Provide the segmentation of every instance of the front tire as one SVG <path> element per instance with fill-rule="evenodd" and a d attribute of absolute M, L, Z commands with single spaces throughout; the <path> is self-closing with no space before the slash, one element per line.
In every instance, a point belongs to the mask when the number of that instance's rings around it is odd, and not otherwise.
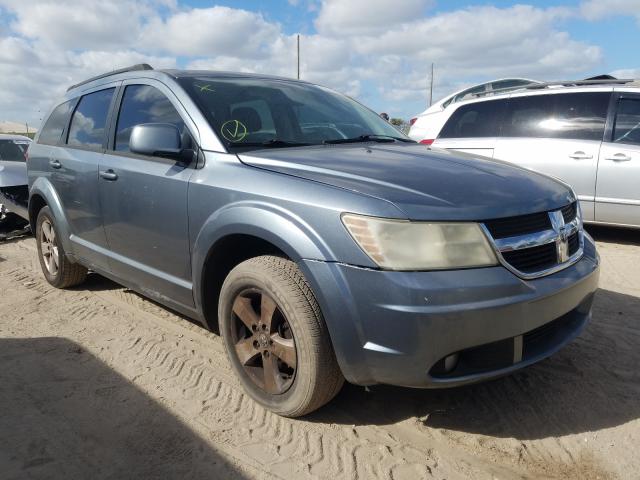
<path fill-rule="evenodd" d="M 47 281 L 53 286 L 60 289 L 71 287 L 80 284 L 85 281 L 87 274 L 87 269 L 79 264 L 73 263 L 68 259 L 60 242 L 54 219 L 49 207 L 43 207 L 39 212 L 36 223 L 36 240 L 39 260 L 44 275 Z"/>
<path fill-rule="evenodd" d="M 294 262 L 277 256 L 261 256 L 242 262 L 230 272 L 224 283 L 220 294 L 219 313 L 220 329 L 231 364 L 248 394 L 256 401 L 273 412 L 286 417 L 298 417 L 316 410 L 331 400 L 341 389 L 344 379 L 337 363 L 325 323 L 316 300 L 302 273 Z"/>

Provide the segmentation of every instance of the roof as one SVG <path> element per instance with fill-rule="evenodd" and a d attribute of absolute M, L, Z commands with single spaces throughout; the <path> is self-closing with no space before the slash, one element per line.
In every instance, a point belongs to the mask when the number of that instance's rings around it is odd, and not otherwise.
<path fill-rule="evenodd" d="M 164 69 L 156 70 L 148 64 L 138 64 L 127 67 L 95 76 L 75 84 L 68 87 L 67 92 L 74 90 L 82 86 L 86 86 L 100 80 L 113 78 L 113 80 L 124 79 L 133 76 L 139 76 L 142 74 L 153 77 L 164 74 L 176 79 L 179 78 L 199 76 L 208 76 L 222 78 L 249 78 L 271 80 L 284 80 L 305 83 L 310 83 L 304 81 L 295 79 L 263 74 L 239 72 L 201 70 L 190 70 Z"/>
<path fill-rule="evenodd" d="M 21 135 L 11 134 L 1 134 L 0 132 L 0 140 L 13 140 L 32 141 L 29 137 Z"/>

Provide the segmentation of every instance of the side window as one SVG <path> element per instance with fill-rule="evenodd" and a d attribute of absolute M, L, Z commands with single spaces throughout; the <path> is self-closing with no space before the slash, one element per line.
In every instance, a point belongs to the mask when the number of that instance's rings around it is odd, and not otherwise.
<path fill-rule="evenodd" d="M 183 147 L 188 148 L 187 144 L 191 138 L 186 129 L 184 122 L 175 108 L 164 94 L 155 87 L 147 85 L 128 85 L 125 90 L 120 109 L 116 130 L 115 151 L 129 151 L 129 142 L 132 129 L 137 125 L 151 123 L 162 123 L 175 125 L 180 132 L 183 139 Z"/>
<path fill-rule="evenodd" d="M 523 137 L 591 140 L 602 140 L 605 126 L 608 105 L 610 94 L 606 92 L 597 92 L 593 93 L 582 93 L 539 95 L 510 98 L 502 135 L 506 137 Z"/>
<path fill-rule="evenodd" d="M 65 127 L 66 127 L 72 108 L 74 101 L 67 101 L 54 109 L 46 121 L 38 138 L 38 143 L 49 144 L 57 144 L 60 140 Z"/>
<path fill-rule="evenodd" d="M 557 95 L 538 95 L 534 96 L 516 97 L 509 100 L 502 131 L 502 136 L 507 137 L 546 137 L 550 135 L 550 129 L 545 127 L 554 116 L 554 97 Z"/>
<path fill-rule="evenodd" d="M 557 95 L 556 110 L 557 132 L 558 138 L 592 140 L 602 141 L 604 133 L 610 94 L 605 92 L 597 92 L 595 93 L 582 93 Z"/>
<path fill-rule="evenodd" d="M 486 137 L 494 137 L 499 135 L 500 126 L 504 108 L 504 100 L 495 100 L 493 101 L 485 101 L 461 106 L 454 112 L 444 126 L 438 137 L 439 138 L 463 138 Z"/>
<path fill-rule="evenodd" d="M 73 146 L 80 146 L 98 149 L 102 147 L 103 143 L 108 112 L 115 88 L 111 88 L 88 94 L 82 97 L 73 115 L 70 126 L 67 143 Z"/>
<path fill-rule="evenodd" d="M 628 98 L 621 98 L 618 103 L 614 127 L 613 142 L 618 143 L 640 145 L 640 98 L 636 99 Z"/>

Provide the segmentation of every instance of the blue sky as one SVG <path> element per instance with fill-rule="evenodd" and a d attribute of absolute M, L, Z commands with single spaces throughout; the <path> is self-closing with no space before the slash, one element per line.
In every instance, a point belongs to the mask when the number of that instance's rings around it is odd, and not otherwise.
<path fill-rule="evenodd" d="M 640 56 L 635 52 L 640 40 L 640 0 L 592 0 L 516 2 L 503 1 L 419 0 L 217 0 L 31 0 L 25 9 L 23 0 L 0 0 L 0 119 L 35 123 L 67 85 L 104 71 L 144 61 L 158 67 L 197 68 L 250 71 L 288 76 L 295 76 L 295 36 L 301 34 L 302 78 L 331 87 L 359 99 L 376 110 L 407 119 L 426 108 L 429 65 L 435 63 L 435 99 L 476 82 L 514 76 L 545 80 L 579 78 L 607 72 L 640 77 Z"/>

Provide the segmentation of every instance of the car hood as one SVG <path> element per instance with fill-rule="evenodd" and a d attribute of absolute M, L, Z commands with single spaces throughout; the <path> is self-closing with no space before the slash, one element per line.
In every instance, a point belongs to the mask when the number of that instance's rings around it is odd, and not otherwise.
<path fill-rule="evenodd" d="M 20 186 L 27 185 L 27 177 L 26 162 L 4 161 L 0 161 L 0 187 Z"/>
<path fill-rule="evenodd" d="M 241 161 L 247 165 L 311 180 L 375 197 L 391 202 L 413 220 L 480 220 L 512 216 L 560 208 L 575 199 L 569 187 L 555 179 L 503 162 L 447 150 L 433 149 L 414 143 L 329 145 L 295 148 L 258 150 L 239 155 Z"/>

